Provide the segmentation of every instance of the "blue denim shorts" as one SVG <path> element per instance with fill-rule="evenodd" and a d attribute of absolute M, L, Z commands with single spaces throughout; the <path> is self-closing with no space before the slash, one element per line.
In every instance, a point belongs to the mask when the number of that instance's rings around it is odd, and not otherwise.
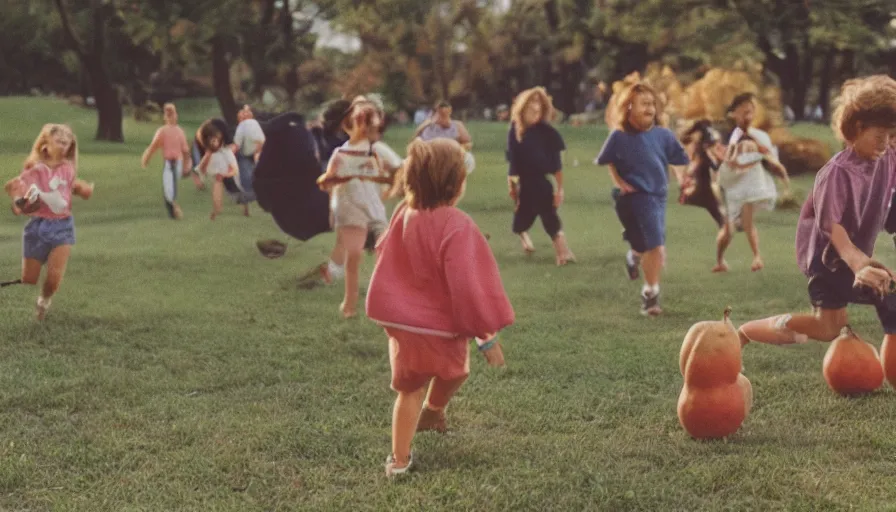
<path fill-rule="evenodd" d="M 613 189 L 613 196 L 618 217 L 624 229 L 623 237 L 635 252 L 642 253 L 661 246 L 665 245 L 665 221 L 666 197 L 639 192 L 620 194 L 619 189 Z"/>
<path fill-rule="evenodd" d="M 27 259 L 33 259 L 45 264 L 50 253 L 56 247 L 75 244 L 75 228 L 72 216 L 61 219 L 49 219 L 38 217 L 33 217 L 24 228 L 23 237 L 23 257 Z"/>

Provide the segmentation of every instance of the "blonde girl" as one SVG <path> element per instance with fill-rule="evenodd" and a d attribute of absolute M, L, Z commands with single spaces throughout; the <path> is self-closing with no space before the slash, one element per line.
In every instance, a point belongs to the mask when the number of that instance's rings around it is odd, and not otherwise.
<path fill-rule="evenodd" d="M 23 234 L 23 259 L 21 284 L 37 285 L 43 266 L 48 268 L 36 306 L 37 319 L 43 321 L 50 307 L 52 298 L 59 288 L 64 275 L 72 247 L 75 243 L 75 228 L 71 208 L 72 194 L 89 200 L 93 192 L 94 186 L 76 178 L 78 162 L 77 140 L 69 126 L 57 124 L 45 124 L 38 136 L 19 176 L 6 183 L 5 190 L 13 200 L 13 212 L 17 215 L 25 214 L 30 217 Z"/>

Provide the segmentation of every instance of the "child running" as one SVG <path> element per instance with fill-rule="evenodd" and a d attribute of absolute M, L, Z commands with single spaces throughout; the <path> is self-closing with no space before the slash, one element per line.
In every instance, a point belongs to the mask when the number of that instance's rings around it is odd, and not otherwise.
<path fill-rule="evenodd" d="M 641 314 L 655 316 L 663 313 L 660 304 L 660 276 L 665 258 L 665 216 L 668 186 L 667 167 L 672 166 L 686 166 L 689 162 L 683 148 L 671 131 L 660 126 L 661 109 L 656 92 L 646 83 L 635 83 L 624 90 L 614 106 L 619 124 L 606 141 L 596 161 L 597 165 L 608 165 L 611 178 L 615 185 L 613 192 L 617 214 L 623 226 L 623 237 L 631 246 L 625 257 L 625 266 L 630 280 L 637 280 L 640 266 L 644 272 L 644 283 L 641 293 Z M 681 183 L 683 170 L 675 169 L 676 178 Z"/>
<path fill-rule="evenodd" d="M 213 207 L 209 219 L 214 220 L 223 212 L 224 179 L 236 177 L 238 173 L 238 165 L 234 154 L 230 147 L 226 146 L 224 142 L 224 135 L 214 121 L 209 120 L 203 123 L 199 130 L 198 137 L 205 151 L 198 168 L 203 174 L 213 176 L 215 181 L 213 185 L 212 194 Z M 248 214 L 248 204 L 243 204 L 244 214 Z"/>
<path fill-rule="evenodd" d="M 680 138 L 690 162 L 680 188 L 679 203 L 683 205 L 690 205 L 706 209 L 720 229 L 725 223 L 715 188 L 715 173 L 718 169 L 721 159 L 719 152 L 721 146 L 719 133 L 713 128 L 709 120 L 704 119 L 694 122 Z"/>
<path fill-rule="evenodd" d="M 408 148 L 408 159 L 395 183 L 394 194 L 405 198 L 396 208 L 390 226 L 377 246 L 378 260 L 371 281 L 366 303 L 367 316 L 383 327 L 388 335 L 392 375 L 391 386 L 398 394 L 394 407 L 392 429 L 392 452 L 385 463 L 388 476 L 406 473 L 413 464 L 411 445 L 415 432 L 433 430 L 444 433 L 447 429 L 445 408 L 469 375 L 469 340 L 475 337 L 480 350 L 491 365 L 503 366 L 503 352 L 496 336 L 499 331 L 513 323 L 514 313 L 504 290 L 496 262 L 488 244 L 473 220 L 455 206 L 464 193 L 467 173 L 463 150 L 457 142 L 445 138 L 429 142 L 413 141 Z"/>
<path fill-rule="evenodd" d="M 727 222 L 722 226 L 717 239 L 717 262 L 712 272 L 725 272 L 729 269 L 724 259 L 724 254 L 732 239 L 732 231 L 744 231 L 753 253 L 751 268 L 754 272 L 762 269 L 764 265 L 759 248 L 759 234 L 754 221 L 757 210 L 773 210 L 777 197 L 777 191 L 772 173 L 779 176 L 789 191 L 789 180 L 786 170 L 778 161 L 777 151 L 767 133 L 752 126 L 756 108 L 754 94 L 744 93 L 735 97 L 728 109 L 729 115 L 734 121 L 736 126 L 730 138 L 724 161 L 720 166 L 718 183 L 724 197 Z"/>
<path fill-rule="evenodd" d="M 896 338 L 896 295 L 889 295 L 894 278 L 892 271 L 872 258 L 876 239 L 885 225 L 896 178 L 896 81 L 884 75 L 849 80 L 844 84 L 832 121 L 833 129 L 846 148 L 835 156 L 817 173 L 813 189 L 802 208 L 796 231 L 796 252 L 798 265 L 808 279 L 808 295 L 814 310 L 811 314 L 785 314 L 748 322 L 739 329 L 742 345 L 751 341 L 779 345 L 803 343 L 809 340 L 833 341 L 848 322 L 847 304 L 874 304 L 887 339 Z"/>
<path fill-rule="evenodd" d="M 37 285 L 44 264 L 48 268 L 41 292 L 37 300 L 36 317 L 40 322 L 44 319 L 50 307 L 52 298 L 60 286 L 75 239 L 75 228 L 71 208 L 72 194 L 88 199 L 92 196 L 94 185 L 77 179 L 78 151 L 75 136 L 68 126 L 57 124 L 45 124 L 35 142 L 20 175 L 6 183 L 5 190 L 14 200 L 13 211 L 16 215 L 25 214 L 32 218 L 24 227 L 22 277 L 20 283 Z"/>
<path fill-rule="evenodd" d="M 175 105 L 167 102 L 164 106 L 164 115 L 165 125 L 157 130 L 152 141 L 143 154 L 142 159 L 142 166 L 145 170 L 153 154 L 161 148 L 164 160 L 163 171 L 163 196 L 170 219 L 182 219 L 182 209 L 176 203 L 178 179 L 186 176 L 192 168 L 191 157 L 184 132 L 178 124 L 178 117 Z"/>
<path fill-rule="evenodd" d="M 326 282 L 331 282 L 330 270 L 344 265 L 345 294 L 340 310 L 344 318 L 356 317 L 359 294 L 359 279 L 360 265 L 369 232 L 383 233 L 388 221 L 382 198 L 383 192 L 380 187 L 393 181 L 394 173 L 403 161 L 384 143 L 378 142 L 380 125 L 383 121 L 379 110 L 375 104 L 368 100 L 360 98 L 354 101 L 345 121 L 345 130 L 349 137 L 348 141 L 333 152 L 326 171 L 318 180 L 319 187 L 331 193 L 331 209 L 337 237 L 334 252 L 339 251 L 345 254 L 342 265 L 332 260 L 339 260 L 338 255 L 319 270 Z"/>
<path fill-rule="evenodd" d="M 568 246 L 557 210 L 563 202 L 564 195 L 561 153 L 566 148 L 561 135 L 548 123 L 554 112 L 551 98 L 542 86 L 523 91 L 512 105 L 511 123 L 508 139 L 507 157 L 510 165 L 508 174 L 509 194 L 515 205 L 512 231 L 520 237 L 525 253 L 531 253 L 535 250 L 528 232 L 537 217 L 541 218 L 542 225 L 553 242 L 557 265 L 562 266 L 575 261 L 575 257 Z M 548 179 L 551 175 L 557 183 L 555 188 Z"/>

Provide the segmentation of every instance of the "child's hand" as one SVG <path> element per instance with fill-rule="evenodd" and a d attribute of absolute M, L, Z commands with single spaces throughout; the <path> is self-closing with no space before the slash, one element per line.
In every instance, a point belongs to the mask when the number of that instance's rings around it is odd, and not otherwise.
<path fill-rule="evenodd" d="M 856 275 L 853 287 L 865 287 L 869 288 L 882 298 L 890 292 L 896 278 L 890 270 L 882 264 L 874 260 L 869 259 L 867 265 L 862 268 Z"/>
<path fill-rule="evenodd" d="M 503 367 L 505 364 L 502 348 L 495 334 L 484 337 L 488 341 L 479 346 L 479 349 L 485 358 L 489 366 L 498 367 Z M 477 339 L 477 343 L 483 342 L 483 339 Z"/>
<path fill-rule="evenodd" d="M 554 197 L 553 204 L 554 208 L 559 208 L 563 202 L 564 197 L 564 193 L 563 189 L 560 189 L 555 192 Z"/>
<path fill-rule="evenodd" d="M 623 195 L 635 192 L 635 189 L 629 184 L 625 181 L 619 178 L 617 185 Z"/>

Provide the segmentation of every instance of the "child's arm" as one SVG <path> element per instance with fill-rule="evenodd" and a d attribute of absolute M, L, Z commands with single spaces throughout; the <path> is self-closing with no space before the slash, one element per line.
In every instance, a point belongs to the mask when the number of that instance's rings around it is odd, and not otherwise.
<path fill-rule="evenodd" d="M 485 339 L 513 323 L 514 313 L 506 294 L 494 256 L 483 234 L 469 217 L 459 215 L 451 219 L 451 224 L 447 226 L 447 235 L 441 244 L 440 251 L 443 274 L 447 283 L 455 329 L 461 336 Z"/>
<path fill-rule="evenodd" d="M 187 142 L 186 136 L 182 129 L 178 127 L 179 132 L 181 141 L 180 143 L 181 147 L 181 151 L 183 156 L 183 168 L 185 173 L 192 168 L 192 153 Z"/>
<path fill-rule="evenodd" d="M 610 163 L 608 166 L 610 177 L 613 182 L 615 186 L 621 190 L 623 194 L 635 192 L 634 188 L 620 177 L 616 168 L 614 164 Z"/>
<path fill-rule="evenodd" d="M 141 163 L 143 168 L 147 168 L 149 161 L 153 155 L 161 146 L 161 136 L 162 128 L 159 128 L 156 132 L 154 137 L 150 144 L 143 153 Z"/>
<path fill-rule="evenodd" d="M 205 173 L 207 172 L 207 168 L 211 159 L 214 154 L 210 151 L 206 151 L 201 160 L 199 164 L 199 168 L 200 172 Z"/>
<path fill-rule="evenodd" d="M 668 130 L 667 154 L 667 158 L 670 164 L 671 169 L 679 185 L 683 184 L 686 167 L 690 161 L 684 148 L 672 132 Z"/>
<path fill-rule="evenodd" d="M 85 181 L 79 179 L 75 179 L 72 190 L 73 194 L 74 194 L 86 200 L 91 198 L 94 188 L 94 184 L 85 182 Z"/>
<path fill-rule="evenodd" d="M 554 194 L 554 207 L 559 208 L 563 202 L 564 194 L 563 182 L 564 182 L 562 170 L 559 170 L 553 174 L 556 182 L 556 188 Z"/>

